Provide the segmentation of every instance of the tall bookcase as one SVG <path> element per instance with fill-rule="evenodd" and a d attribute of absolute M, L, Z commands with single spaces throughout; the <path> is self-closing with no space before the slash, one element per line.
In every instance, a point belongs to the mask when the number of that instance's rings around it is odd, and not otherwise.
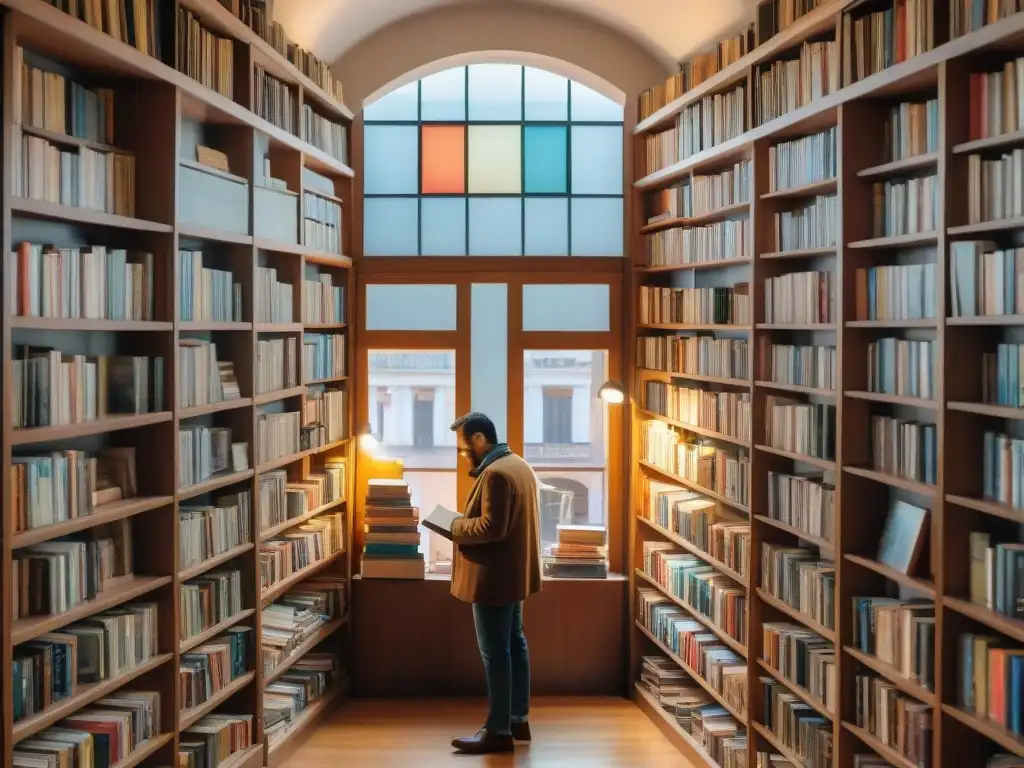
<path fill-rule="evenodd" d="M 891 9 L 894 4 L 839 1 L 822 4 L 763 45 L 641 121 L 634 134 L 637 178 L 631 204 L 635 338 L 688 336 L 747 341 L 725 373 L 693 367 L 683 372 L 636 354 L 631 375 L 633 423 L 633 507 L 631 517 L 632 673 L 637 680 L 643 655 L 669 656 L 746 732 L 746 746 L 728 759 L 693 736 L 638 681 L 634 698 L 696 764 L 761 766 L 774 753 L 796 766 L 852 768 L 864 756 L 895 766 L 983 765 L 997 753 L 1024 759 L 1024 736 L 1009 716 L 964 699 L 980 678 L 977 666 L 965 673 L 964 636 L 991 636 L 999 647 L 1024 649 L 1024 616 L 979 602 L 977 568 L 985 582 L 985 557 L 970 534 L 988 533 L 992 545 L 1022 543 L 1023 505 L 997 500 L 1020 483 L 1006 452 L 1007 480 L 1000 487 L 984 456 L 999 451 L 985 433 L 1018 436 L 1024 410 L 983 391 L 983 362 L 1002 344 L 1020 343 L 1021 313 L 958 309 L 964 292 L 991 303 L 983 282 L 967 284 L 968 269 L 955 286 L 950 257 L 969 242 L 992 241 L 977 252 L 1015 248 L 1021 241 L 1021 211 L 972 214 L 971 154 L 991 161 L 1024 145 L 1014 100 L 1012 125 L 981 128 L 977 74 L 995 72 L 1024 53 L 1024 13 L 1019 12 L 960 33 L 963 11 L 942 0 L 922 6 L 924 50 L 872 74 L 858 73 L 844 31 L 866 14 Z M 862 649 L 854 600 L 872 597 L 933 601 L 934 632 L 905 672 Z M 829 42 L 836 44 L 837 88 L 761 123 L 754 119 L 763 74 L 776 62 L 796 59 L 803 45 Z M 698 621 L 720 646 L 747 660 L 742 692 L 717 686 L 699 672 L 701 653 L 673 651 L 674 638 L 644 624 L 642 589 Z M 646 497 L 649 480 L 697 492 L 714 502 L 714 518 L 749 526 L 747 543 L 725 551 L 659 524 Z M 816 634 L 833 648 L 834 686 L 830 704 L 788 675 L 766 660 L 767 624 L 781 621 Z M 730 287 L 749 283 L 749 313 L 739 317 L 651 322 L 644 287 Z M 690 424 L 647 400 L 648 382 L 743 396 L 748 400 L 750 432 Z M 690 473 L 651 459 L 648 422 L 708 452 L 721 449 L 738 458 L 746 492 L 704 486 Z M 733 259 L 696 263 L 698 248 L 671 247 L 676 263 L 650 265 L 647 239 L 663 231 L 701 227 L 717 222 L 745 228 L 748 248 Z M 864 708 L 857 682 L 867 680 L 908 701 L 908 710 L 931 728 L 915 748 L 931 750 L 920 760 L 857 718 Z M 770 439 L 770 397 L 834 407 L 834 450 L 828 454 Z M 817 574 L 817 614 L 798 609 L 768 588 L 771 553 L 765 547 L 800 547 L 832 565 L 824 582 Z M 779 520 L 778 475 L 816 475 L 835 494 L 831 532 Z M 687 155 L 675 152 L 677 119 L 703 102 L 712 108 L 739 86 L 742 126 Z M 812 288 L 831 295 L 831 316 L 782 321 L 769 315 L 766 286 L 770 280 L 805 271 L 825 273 Z M 834 130 L 834 173 L 820 173 L 790 184 L 773 183 L 773 147 Z M 741 197 L 667 215 L 659 191 L 722 172 L 748 161 L 749 187 L 739 186 Z M 907 570 L 884 564 L 880 554 L 890 512 L 901 502 L 926 511 L 922 551 Z M 779 246 L 776 216 L 833 197 L 833 237 Z M 773 345 L 831 346 L 833 381 L 785 378 L 772 370 Z M 648 562 L 657 548 L 695 555 L 716 575 L 688 581 L 708 591 L 685 593 Z M 922 449 L 920 474 L 882 462 L 892 446 L 875 433 L 879 416 L 905 423 Z M 926 144 L 894 155 L 887 152 L 889 110 L 909 102 L 920 105 L 917 119 L 928 121 Z M 909 183 L 930 200 L 916 210 L 914 222 L 890 221 L 873 185 Z M 921 378 L 900 369 L 899 384 L 880 383 L 868 355 L 883 355 L 881 340 L 914 355 Z M 784 738 L 782 696 L 822 719 L 821 734 Z M 882 302 L 884 280 L 899 280 L 921 303 Z M 717 622 L 696 606 L 711 592 L 734 607 Z M 816 762 L 810 745 L 831 738 L 831 756 Z M 791 158 L 821 167 L 823 155 L 809 148 Z M 776 311 L 797 307 L 796 294 L 776 293 Z M 1004 680 L 1007 698 L 1019 690 L 1010 670 Z M 906 268 L 902 274 L 874 271 L 886 267 Z M 923 373 L 930 353 L 934 376 Z M 1020 584 L 1006 588 L 1019 601 Z"/>
<path fill-rule="evenodd" d="M 343 670 L 347 653 L 347 613 L 324 623 L 276 667 L 265 674 L 261 657 L 262 619 L 265 606 L 313 576 L 350 577 L 351 518 L 348 507 L 354 477 L 350 396 L 344 398 L 343 426 L 326 441 L 262 461 L 256 445 L 262 413 L 303 412 L 319 390 L 347 390 L 354 358 L 350 324 L 353 173 L 347 162 L 352 112 L 217 0 L 149 0 L 158 48 L 152 56 L 102 31 L 40 0 L 15 0 L 2 6 L 3 156 L 2 227 L 6 244 L 2 330 L 3 402 L 2 630 L 3 766 L 10 766 L 16 745 L 118 690 L 160 692 L 160 732 L 117 762 L 119 767 L 177 764 L 182 730 L 211 712 L 252 715 L 252 746 L 232 754 L 231 765 L 280 764 L 318 716 L 346 695 L 344 674 L 295 718 L 291 731 L 272 748 L 263 743 L 263 689 L 312 649 L 338 654 Z M 137 355 L 163 358 L 163 407 L 145 413 L 104 417 L 63 426 L 13 429 L 15 347 L 28 344 L 88 355 Z M 12 290 L 11 265 L 22 242 L 69 248 L 98 245 L 153 254 L 154 317 L 150 320 L 92 320 L 19 316 Z M 79 684 L 75 693 L 26 718 L 14 722 L 12 658 L 19 644 L 135 600 L 157 603 L 157 653 L 149 661 L 96 683 Z M 138 496 L 97 506 L 93 514 L 42 527 L 18 531 L 11 456 L 78 449 L 94 452 L 113 445 L 135 448 Z M 130 531 L 132 571 L 64 614 L 16 619 L 11 611 L 12 563 L 18 551 L 74 534 L 87 534 L 102 525 Z M 64 151 L 122 152 L 134 157 L 134 211 L 128 216 L 21 196 L 16 174 L 23 134 L 45 140 Z M 112 93 L 113 146 L 33 126 L 21 112 L 21 62 Z M 249 541 L 187 568 L 179 568 L 179 506 L 212 504 L 217 495 L 249 491 Z M 251 628 L 246 672 L 191 710 L 182 703 L 178 679 L 181 654 L 235 626 Z M 332 458 L 347 461 L 343 496 L 261 532 L 260 482 L 270 471 L 285 470 L 288 482 L 304 480 Z M 260 543 L 324 515 L 338 520 L 341 549 L 262 589 Z M 241 571 L 241 610 L 186 641 L 179 641 L 180 584 L 217 568 Z M 185 338 L 216 342 L 219 359 L 232 362 L 241 397 L 186 408 L 178 398 L 178 346 Z M 242 311 L 228 321 L 182 320 L 182 278 L 177 259 L 182 251 L 202 251 L 203 267 L 229 271 Z M 180 426 L 229 427 L 233 442 L 247 443 L 246 469 L 231 467 L 196 485 L 179 484 Z M 188 9 L 205 29 L 221 38 L 231 67 L 220 94 L 176 69 L 177 53 L 187 42 L 178 23 L 180 9 Z M 289 387 L 257 389 L 259 342 L 292 338 L 297 350 Z M 302 341 L 312 333 L 342 336 L 344 361 L 323 375 L 305 372 Z M 291 285 L 291 315 L 265 322 L 258 298 L 262 267 L 276 268 L 276 281 Z M 342 316 L 310 314 L 310 282 L 322 279 L 343 290 Z M 290 96 L 273 122 L 258 115 L 261 71 L 270 74 Z M 304 109 L 335 125 L 333 153 L 304 139 Z M 328 229 L 336 236 L 332 245 L 314 244 L 311 220 L 333 205 L 341 210 Z M 212 147 L 228 157 L 227 170 L 196 163 L 198 145 Z M 291 110 L 292 131 L 279 126 L 283 108 Z"/>

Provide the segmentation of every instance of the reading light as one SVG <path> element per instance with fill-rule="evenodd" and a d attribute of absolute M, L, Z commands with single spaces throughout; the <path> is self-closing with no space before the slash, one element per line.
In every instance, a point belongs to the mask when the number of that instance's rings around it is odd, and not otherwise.
<path fill-rule="evenodd" d="M 622 385 L 617 382 L 608 380 L 599 388 L 598 397 L 605 402 L 613 404 L 620 404 L 624 402 L 625 398 L 625 394 Z"/>
<path fill-rule="evenodd" d="M 365 423 L 359 431 L 358 443 L 361 449 L 367 453 L 374 453 L 379 446 L 379 442 L 373 434 L 369 423 Z"/>

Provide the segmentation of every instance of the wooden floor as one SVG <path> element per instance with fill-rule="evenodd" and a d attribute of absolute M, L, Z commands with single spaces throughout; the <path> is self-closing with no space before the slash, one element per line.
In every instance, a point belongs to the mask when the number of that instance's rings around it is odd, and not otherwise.
<path fill-rule="evenodd" d="M 517 746 L 515 755 L 475 756 L 453 754 L 449 744 L 453 737 L 474 734 L 485 714 L 485 702 L 424 700 L 410 701 L 357 701 L 346 704 L 323 720 L 283 765 L 287 768 L 338 768 L 345 765 L 362 768 L 435 768 L 483 766 L 534 766 L 541 768 L 687 768 L 691 766 L 632 702 L 624 699 L 586 698 L 548 699 L 535 699 L 530 717 L 534 740 L 531 745 Z"/>

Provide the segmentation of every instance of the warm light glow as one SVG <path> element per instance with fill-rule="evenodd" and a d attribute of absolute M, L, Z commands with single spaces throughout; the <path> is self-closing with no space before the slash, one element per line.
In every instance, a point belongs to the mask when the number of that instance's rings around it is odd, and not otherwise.
<path fill-rule="evenodd" d="M 625 396 L 622 386 L 616 382 L 609 381 L 601 386 L 598 394 L 599 398 L 607 403 L 616 404 L 620 404 L 624 402 Z"/>
<path fill-rule="evenodd" d="M 359 446 L 365 453 L 374 454 L 379 447 L 379 442 L 373 434 L 367 433 L 359 436 Z"/>

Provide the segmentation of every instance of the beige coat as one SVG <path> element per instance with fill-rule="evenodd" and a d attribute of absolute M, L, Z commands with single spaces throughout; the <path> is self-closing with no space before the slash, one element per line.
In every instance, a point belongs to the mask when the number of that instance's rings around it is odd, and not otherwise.
<path fill-rule="evenodd" d="M 541 590 L 541 579 L 538 483 L 532 468 L 519 455 L 509 454 L 492 462 L 479 474 L 469 494 L 464 517 L 453 524 L 454 557 L 451 594 L 457 598 L 470 603 L 505 604 L 518 602 Z"/>

